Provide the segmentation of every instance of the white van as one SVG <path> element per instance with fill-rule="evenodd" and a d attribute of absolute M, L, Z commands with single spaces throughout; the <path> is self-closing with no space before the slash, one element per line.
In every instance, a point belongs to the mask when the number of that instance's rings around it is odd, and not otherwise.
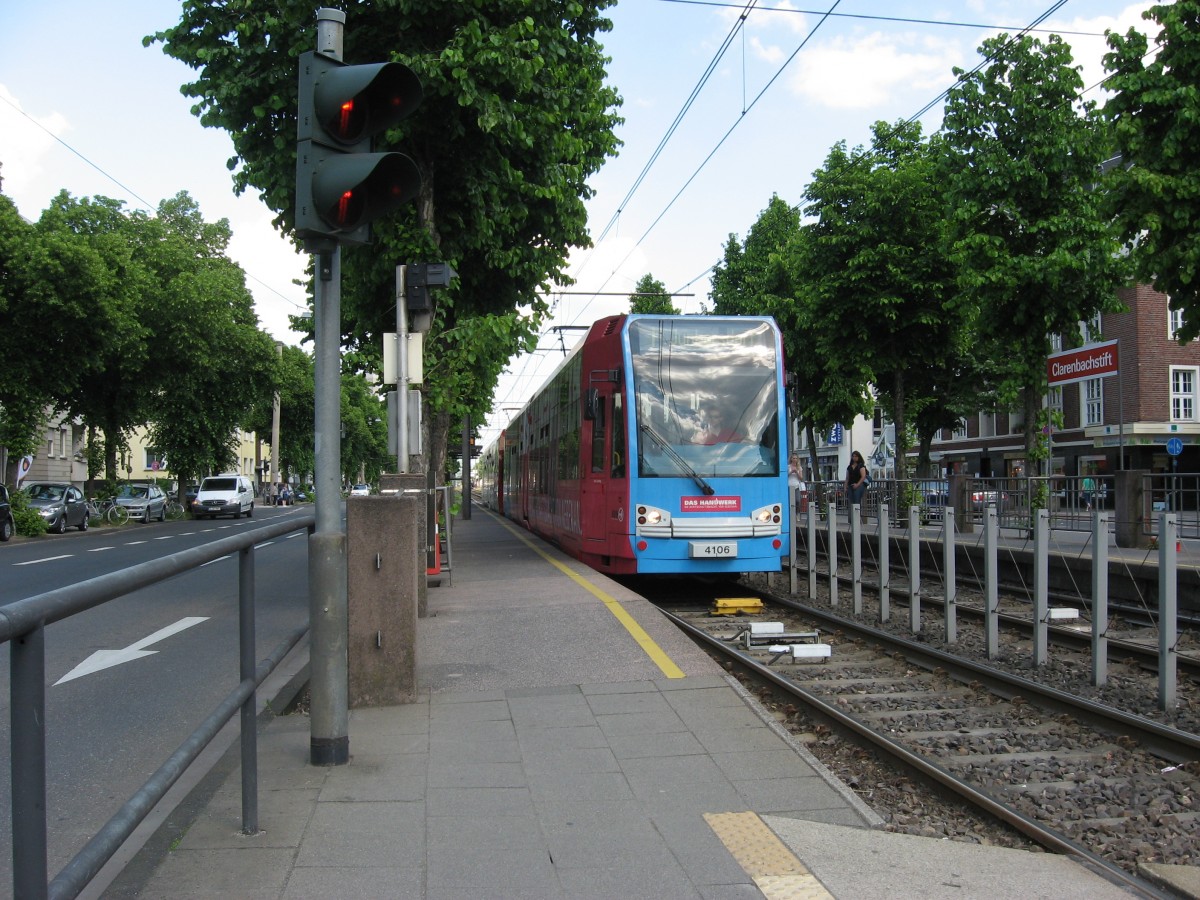
<path fill-rule="evenodd" d="M 197 518 L 209 518 L 228 514 L 236 519 L 244 513 L 248 518 L 254 514 L 254 490 L 249 478 L 235 473 L 226 473 L 205 478 L 201 484 L 195 499 L 192 503 L 192 513 Z"/>

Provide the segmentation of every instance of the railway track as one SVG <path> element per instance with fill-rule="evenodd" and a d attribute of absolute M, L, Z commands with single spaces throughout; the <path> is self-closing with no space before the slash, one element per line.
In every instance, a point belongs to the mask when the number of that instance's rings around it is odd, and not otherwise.
<path fill-rule="evenodd" d="M 913 640 L 833 613 L 775 597 L 762 615 L 714 616 L 708 607 L 665 610 L 685 631 L 722 658 L 786 695 L 785 708 L 802 708 L 947 791 L 1046 848 L 1074 856 L 1146 896 L 1159 895 L 1139 874 L 1139 863 L 1200 865 L 1200 846 L 1195 841 L 1200 805 L 1200 734 L 1137 715 L 1136 695 L 1150 687 L 1122 684 L 1132 710 L 1080 696 L 1078 691 L 1048 683 L 1061 678 L 1061 671 L 1018 674 L 931 645 L 927 634 Z M 791 646 L 808 647 L 827 644 L 830 655 L 825 661 L 793 662 Z M 780 622 L 785 637 L 747 634 L 752 623 Z M 1129 678 L 1136 683 L 1142 665 L 1131 663 Z"/>

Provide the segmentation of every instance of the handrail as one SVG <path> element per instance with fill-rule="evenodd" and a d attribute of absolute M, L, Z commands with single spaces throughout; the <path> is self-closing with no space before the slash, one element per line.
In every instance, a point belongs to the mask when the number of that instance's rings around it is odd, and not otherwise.
<path fill-rule="evenodd" d="M 235 713 L 241 711 L 243 832 L 257 832 L 257 778 L 256 689 L 307 632 L 307 626 L 292 633 L 261 663 L 254 665 L 254 550 L 258 544 L 285 534 L 315 528 L 315 513 L 308 512 L 244 533 L 41 594 L 0 607 L 0 642 L 10 642 L 10 733 L 11 747 L 13 895 L 20 898 L 77 897 Z M 240 683 L 51 882 L 47 877 L 45 686 L 45 626 L 234 553 L 239 556 Z"/>

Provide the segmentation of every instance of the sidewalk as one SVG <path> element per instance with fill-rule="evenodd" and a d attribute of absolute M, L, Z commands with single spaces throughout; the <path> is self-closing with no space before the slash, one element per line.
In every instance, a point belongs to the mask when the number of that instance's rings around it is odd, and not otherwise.
<path fill-rule="evenodd" d="M 322 769 L 308 765 L 309 721 L 298 714 L 268 720 L 259 738 L 260 834 L 242 836 L 236 747 L 166 822 L 103 896 L 154 898 L 534 898 L 935 897 L 1115 897 L 1128 895 L 1062 858 L 885 834 L 872 829 L 880 820 L 769 718 L 717 665 L 641 598 L 479 510 L 471 521 L 455 524 L 453 583 L 429 590 L 429 615 L 418 624 L 419 703 L 350 711 L 350 764 Z"/>

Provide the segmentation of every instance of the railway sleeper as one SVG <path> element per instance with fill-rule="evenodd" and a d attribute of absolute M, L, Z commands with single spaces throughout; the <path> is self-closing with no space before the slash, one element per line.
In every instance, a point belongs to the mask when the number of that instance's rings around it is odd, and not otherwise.
<path fill-rule="evenodd" d="M 1005 763 L 1017 763 L 1047 761 L 1068 762 L 1093 761 L 1098 764 L 1104 761 L 1107 754 L 1123 755 L 1126 751 L 1116 745 L 1104 745 L 1093 748 L 1074 750 L 1066 748 L 1015 752 L 1011 753 L 993 753 L 956 755 L 939 752 L 936 756 L 948 765 L 958 768 L 974 765 L 992 766 Z M 935 750 L 941 748 L 922 748 L 926 750 Z"/>

